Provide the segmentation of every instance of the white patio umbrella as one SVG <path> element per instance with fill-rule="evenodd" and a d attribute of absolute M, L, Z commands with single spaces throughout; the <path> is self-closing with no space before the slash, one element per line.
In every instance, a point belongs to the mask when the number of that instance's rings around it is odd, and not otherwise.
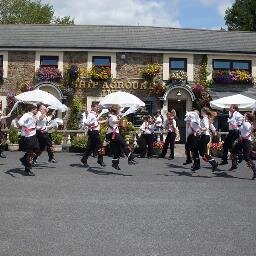
<path fill-rule="evenodd" d="M 256 104 L 256 100 L 253 99 L 248 97 L 241 94 L 237 94 L 235 95 L 229 96 L 218 99 L 210 102 L 210 106 L 214 109 L 221 110 L 230 108 L 230 105 L 234 104 L 238 105 L 240 111 L 241 110 L 249 110 L 253 109 Z"/>
<path fill-rule="evenodd" d="M 67 107 L 67 106 L 61 103 L 56 97 L 49 93 L 42 90 L 36 89 L 36 90 L 24 92 L 20 94 L 15 96 L 15 99 L 20 102 L 27 103 L 41 103 L 50 106 L 50 108 L 58 110 L 62 112 L 66 112 L 68 108 Z"/>
<path fill-rule="evenodd" d="M 114 104 L 116 104 L 124 108 L 127 107 L 132 107 L 137 106 L 138 108 L 141 107 L 145 106 L 145 103 L 137 97 L 134 95 L 126 92 L 118 91 L 119 92 L 114 92 L 109 94 L 103 98 L 100 102 L 100 105 L 104 107 L 105 108 L 111 107 Z"/>

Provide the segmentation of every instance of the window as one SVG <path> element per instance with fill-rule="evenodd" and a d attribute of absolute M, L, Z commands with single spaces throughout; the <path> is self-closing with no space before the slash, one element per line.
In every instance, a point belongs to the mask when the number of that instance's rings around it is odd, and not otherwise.
<path fill-rule="evenodd" d="M 52 66 L 58 68 L 58 64 L 59 58 L 58 56 L 40 56 L 40 66 Z"/>
<path fill-rule="evenodd" d="M 107 56 L 93 56 L 92 59 L 92 64 L 97 67 L 99 68 L 103 67 L 107 67 L 111 68 L 111 57 Z"/>
<path fill-rule="evenodd" d="M 187 59 L 185 58 L 170 58 L 169 63 L 170 72 L 182 71 L 187 72 Z"/>
<path fill-rule="evenodd" d="M 247 72 L 251 73 L 251 61 L 243 60 L 228 60 L 214 59 L 213 62 L 213 69 L 216 70 L 227 70 L 229 71 L 240 70 L 249 71 Z"/>

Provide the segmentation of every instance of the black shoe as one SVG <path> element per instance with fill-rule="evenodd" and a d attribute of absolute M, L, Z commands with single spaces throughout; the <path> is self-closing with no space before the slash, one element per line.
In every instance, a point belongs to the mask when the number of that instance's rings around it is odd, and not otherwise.
<path fill-rule="evenodd" d="M 192 160 L 187 160 L 182 164 L 185 165 L 193 163 L 192 162 Z"/>
<path fill-rule="evenodd" d="M 218 164 L 220 165 L 224 165 L 228 164 L 228 161 L 227 160 L 223 160 Z"/>
<path fill-rule="evenodd" d="M 6 158 L 6 156 L 2 151 L 0 154 L 1 159 L 2 158 Z"/>
<path fill-rule="evenodd" d="M 175 158 L 173 156 L 169 156 L 168 159 L 169 160 L 173 160 Z"/>
<path fill-rule="evenodd" d="M 132 160 L 128 162 L 129 165 L 133 165 L 137 164 L 137 162 L 133 160 Z"/>
<path fill-rule="evenodd" d="M 134 160 L 135 156 L 134 154 L 130 152 L 128 156 L 128 164 L 129 162 Z"/>
<path fill-rule="evenodd" d="M 25 172 L 27 176 L 35 176 L 35 175 L 29 168 L 25 168 Z"/>
<path fill-rule="evenodd" d="M 87 159 L 83 158 L 81 160 L 82 164 L 83 162 L 84 167 L 89 167 L 89 165 L 87 163 Z"/>
<path fill-rule="evenodd" d="M 217 170 L 218 164 L 215 160 L 212 162 L 212 172 L 215 172 Z"/>
<path fill-rule="evenodd" d="M 252 179 L 252 180 L 256 179 L 256 173 L 254 173 Z"/>
<path fill-rule="evenodd" d="M 118 166 L 120 165 L 112 164 L 112 167 L 116 169 L 116 170 L 120 170 L 122 169 Z"/>
<path fill-rule="evenodd" d="M 151 155 L 146 157 L 149 159 L 153 157 L 152 155 Z"/>
<path fill-rule="evenodd" d="M 103 161 L 98 160 L 97 163 L 103 167 L 107 166 L 106 165 Z"/>
<path fill-rule="evenodd" d="M 49 158 L 48 162 L 51 163 L 57 163 L 56 159 L 54 158 Z"/>
<path fill-rule="evenodd" d="M 163 158 L 164 158 L 166 157 L 162 155 L 158 155 L 157 159 L 158 157 L 158 159 Z"/>

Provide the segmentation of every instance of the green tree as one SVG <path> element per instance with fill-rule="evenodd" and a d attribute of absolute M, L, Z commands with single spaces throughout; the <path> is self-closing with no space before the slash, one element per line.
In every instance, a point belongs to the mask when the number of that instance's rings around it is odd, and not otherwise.
<path fill-rule="evenodd" d="M 252 31 L 256 31 L 256 0 L 236 0 L 232 6 L 226 10 L 225 20 L 229 30 L 233 30 Z"/>
<path fill-rule="evenodd" d="M 42 4 L 40 0 L 0 0 L 0 24 L 59 24 L 70 25 L 74 24 L 74 20 L 72 20 L 69 16 L 61 17 L 54 17 L 54 10 L 52 5 L 46 4 Z"/>

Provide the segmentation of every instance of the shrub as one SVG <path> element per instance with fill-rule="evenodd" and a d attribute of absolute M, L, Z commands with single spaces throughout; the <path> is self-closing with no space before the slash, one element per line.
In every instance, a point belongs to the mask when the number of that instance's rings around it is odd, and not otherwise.
<path fill-rule="evenodd" d="M 54 144 L 57 145 L 61 145 L 63 140 L 63 134 L 59 132 L 56 130 L 55 131 L 51 133 L 51 137 Z"/>
<path fill-rule="evenodd" d="M 18 129 L 11 127 L 9 130 L 9 140 L 11 144 L 18 144 L 19 142 L 19 138 Z"/>

